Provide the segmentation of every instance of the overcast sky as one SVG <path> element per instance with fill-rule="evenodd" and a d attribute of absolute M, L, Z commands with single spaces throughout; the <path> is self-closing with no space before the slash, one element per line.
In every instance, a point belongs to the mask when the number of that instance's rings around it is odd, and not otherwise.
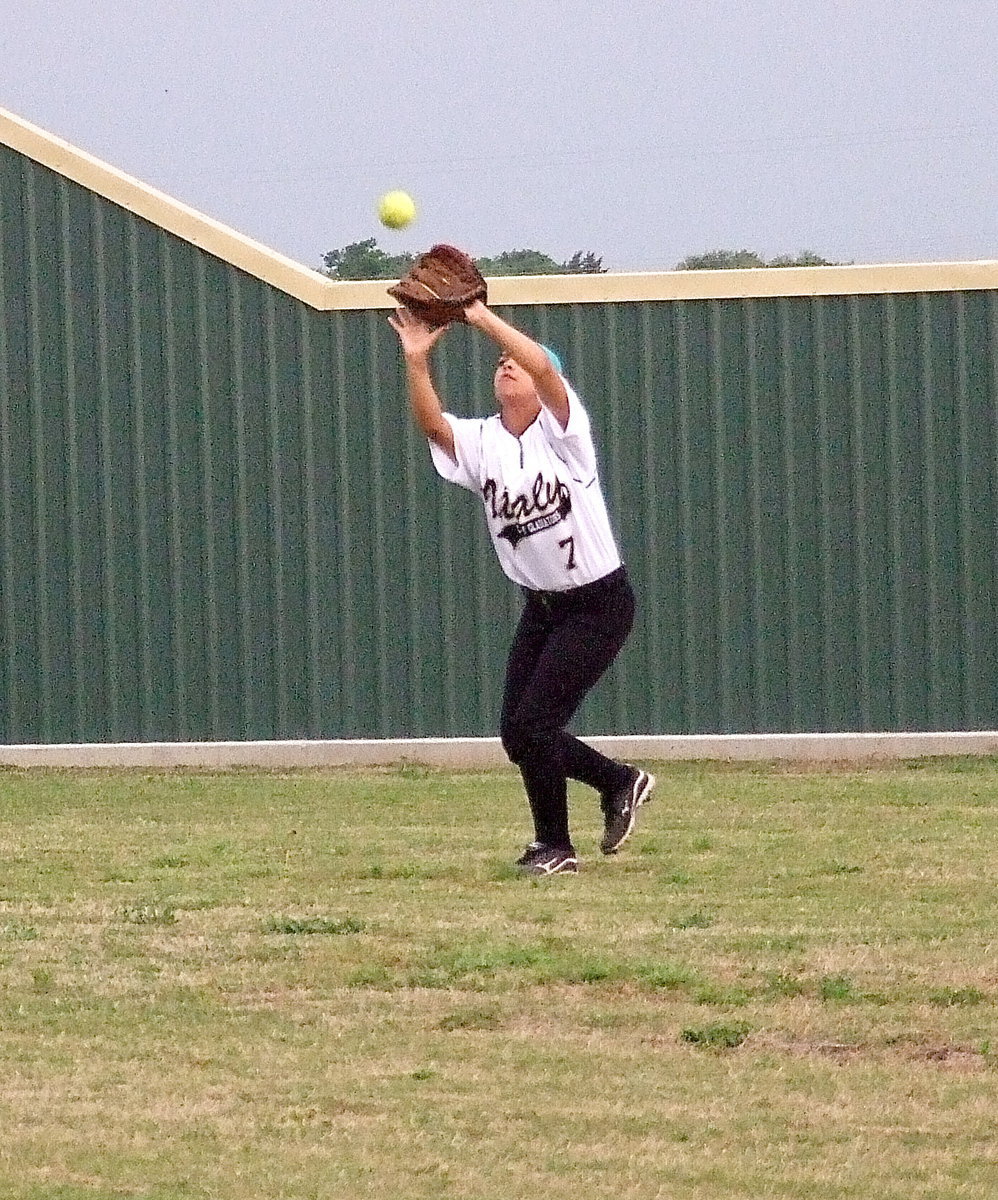
<path fill-rule="evenodd" d="M 869 262 L 998 259 L 998 0 L 621 0 L 612 6 L 587 0 L 210 0 L 8 0 L 0 14 L 0 105 L 307 266 L 319 267 L 324 251 L 373 236 L 392 253 L 447 239 L 480 256 L 529 246 L 562 260 L 578 249 L 601 253 L 608 268 L 621 271 L 669 269 L 689 253 L 720 247 L 755 249 L 766 257 L 807 248 L 838 260 Z M 395 186 L 411 191 L 419 208 L 419 222 L 400 234 L 381 229 L 374 212 L 378 195 Z"/>

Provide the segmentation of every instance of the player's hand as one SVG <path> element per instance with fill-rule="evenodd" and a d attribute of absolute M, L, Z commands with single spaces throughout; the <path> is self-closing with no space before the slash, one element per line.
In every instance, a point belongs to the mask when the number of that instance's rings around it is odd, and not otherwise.
<path fill-rule="evenodd" d="M 388 319 L 389 323 L 398 335 L 404 356 L 416 359 L 425 358 L 450 326 L 429 327 L 409 310 L 400 306 Z"/>
<path fill-rule="evenodd" d="M 483 315 L 487 316 L 489 311 L 486 305 L 480 300 L 474 300 L 464 308 L 465 319 L 468 324 L 476 327 L 480 325 L 481 318 Z"/>

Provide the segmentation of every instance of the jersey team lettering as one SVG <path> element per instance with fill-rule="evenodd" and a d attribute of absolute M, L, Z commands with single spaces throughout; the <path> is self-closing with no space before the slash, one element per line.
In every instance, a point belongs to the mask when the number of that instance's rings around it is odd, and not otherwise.
<path fill-rule="evenodd" d="M 529 495 L 520 494 L 511 498 L 507 489 L 498 494 L 498 485 L 494 479 L 488 478 L 482 488 L 483 498 L 494 520 L 505 520 L 511 522 L 502 527 L 495 536 L 508 541 L 514 549 L 525 538 L 550 528 L 565 520 L 571 510 L 571 496 L 568 487 L 558 478 L 553 483 L 545 480 L 542 473 L 538 473 Z M 517 518 L 530 517 L 534 513 L 539 514 L 526 521 L 517 521 Z"/>
<path fill-rule="evenodd" d="M 493 519 L 515 520 L 519 517 L 529 517 L 532 513 L 550 508 L 554 504 L 570 498 L 569 488 L 557 477 L 552 484 L 544 479 L 543 473 L 539 472 L 535 479 L 529 496 L 522 493 L 511 499 L 508 490 L 504 489 L 502 493 L 498 495 L 498 486 L 494 478 L 487 478 L 482 486 L 482 494 L 485 501 L 490 507 Z"/>
<path fill-rule="evenodd" d="M 514 549 L 523 538 L 550 528 L 564 521 L 571 510 L 571 501 L 570 496 L 566 496 L 561 502 L 556 510 L 545 515 L 537 517 L 523 524 L 512 523 L 505 526 L 498 532 L 497 536 L 509 541 Z"/>

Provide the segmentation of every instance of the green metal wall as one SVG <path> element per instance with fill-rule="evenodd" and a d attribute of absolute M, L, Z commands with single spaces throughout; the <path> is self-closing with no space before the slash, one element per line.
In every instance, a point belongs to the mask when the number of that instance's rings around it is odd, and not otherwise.
<path fill-rule="evenodd" d="M 320 313 L 3 147 L 0 154 L 0 742 L 32 742 L 493 734 L 504 653 L 519 601 L 494 564 L 474 497 L 438 482 L 406 416 L 397 342 L 381 311 Z M 503 312 L 559 349 L 595 420 L 609 501 L 640 597 L 639 623 L 618 665 L 579 718 L 581 731 L 630 733 L 998 728 L 998 292 L 970 291 L 872 296 L 517 306 Z M 438 348 L 441 388 L 454 412 L 470 415 L 489 403 L 494 354 L 462 328 Z"/>

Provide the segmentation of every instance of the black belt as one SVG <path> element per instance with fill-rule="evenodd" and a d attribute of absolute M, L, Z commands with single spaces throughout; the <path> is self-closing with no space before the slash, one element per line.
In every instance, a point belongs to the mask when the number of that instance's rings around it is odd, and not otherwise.
<path fill-rule="evenodd" d="M 622 565 L 607 575 L 589 583 L 563 590 L 540 590 L 523 587 L 522 590 L 527 599 L 537 602 L 547 608 L 562 607 L 571 607 L 577 604 L 585 604 L 611 590 L 627 577 L 626 567 Z"/>

